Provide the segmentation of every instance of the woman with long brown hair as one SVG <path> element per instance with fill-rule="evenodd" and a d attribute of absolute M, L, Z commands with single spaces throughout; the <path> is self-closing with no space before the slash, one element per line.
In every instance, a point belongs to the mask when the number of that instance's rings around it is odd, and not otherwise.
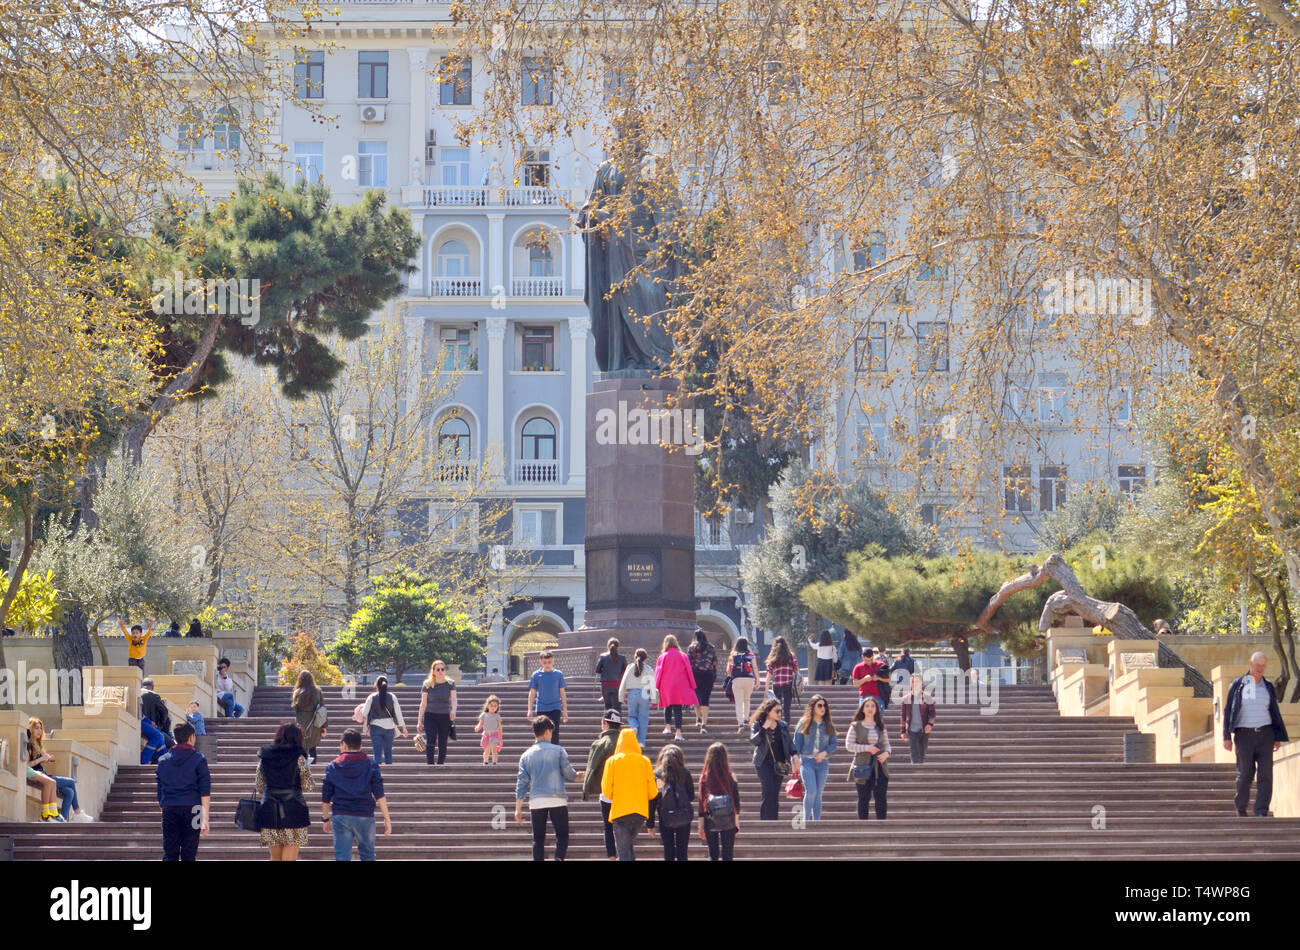
<path fill-rule="evenodd" d="M 657 802 L 659 831 L 666 861 L 686 861 L 695 793 L 694 784 L 687 768 L 683 751 L 676 744 L 667 744 L 661 749 L 654 772 L 659 790 Z"/>
<path fill-rule="evenodd" d="M 36 717 L 29 717 L 27 733 L 28 747 L 27 778 L 38 782 L 42 797 L 42 820 L 88 822 L 94 819 L 80 809 L 75 780 L 69 777 L 49 775 L 43 765 L 55 762 L 55 756 L 44 749 L 45 733 L 43 721 Z M 56 800 L 62 797 L 62 806 L 57 805 Z"/>
<path fill-rule="evenodd" d="M 776 636 L 766 661 L 766 689 L 782 701 L 783 719 L 788 723 L 791 717 L 791 710 L 795 682 L 799 675 L 799 664 L 784 636 Z"/>
<path fill-rule="evenodd" d="M 307 752 L 302 743 L 302 732 L 295 723 L 286 723 L 278 729 L 273 743 L 260 749 L 255 782 L 255 794 L 260 800 L 257 815 L 261 844 L 269 849 L 271 861 L 296 861 L 301 847 L 307 843 L 310 816 L 304 793 L 316 788 L 308 767 Z"/>
<path fill-rule="evenodd" d="M 740 798 L 738 785 L 730 768 L 727 748 L 722 742 L 714 742 L 707 749 L 699 782 L 699 836 L 708 846 L 710 861 L 733 861 L 734 840 L 740 829 Z"/>
<path fill-rule="evenodd" d="M 828 701 L 822 694 L 813 694 L 795 730 L 793 738 L 793 748 L 804 788 L 803 815 L 805 821 L 819 820 L 822 812 L 823 796 L 829 770 L 829 757 L 837 745 L 836 731 L 833 725 Z"/>
<path fill-rule="evenodd" d="M 753 762 L 761 787 L 760 820 L 777 820 L 779 816 L 780 791 L 785 778 L 791 773 L 794 755 L 788 725 L 781 717 L 781 704 L 778 699 L 768 698 L 761 704 L 751 720 L 751 744 L 755 747 Z"/>
<path fill-rule="evenodd" d="M 852 770 L 850 776 L 857 785 L 858 803 L 857 810 L 859 819 L 868 820 L 870 803 L 874 794 L 877 820 L 886 820 L 888 775 L 886 763 L 890 755 L 891 747 L 878 700 L 868 694 L 859 706 L 846 735 L 845 744 L 848 751 L 855 753 Z"/>
<path fill-rule="evenodd" d="M 308 764 L 315 764 L 317 748 L 321 739 L 326 733 L 328 718 L 323 702 L 323 692 L 316 686 L 312 673 L 307 670 L 301 670 L 292 697 L 292 705 L 295 715 L 295 722 L 301 733 L 301 740 L 303 747 L 307 752 Z"/>

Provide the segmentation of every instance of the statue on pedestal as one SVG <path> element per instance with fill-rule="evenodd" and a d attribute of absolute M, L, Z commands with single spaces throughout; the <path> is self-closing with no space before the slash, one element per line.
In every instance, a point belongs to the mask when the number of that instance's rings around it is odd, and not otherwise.
<path fill-rule="evenodd" d="M 584 298 L 589 310 L 597 363 L 601 371 L 644 370 L 656 373 L 673 358 L 673 344 L 664 324 L 680 269 L 666 225 L 670 219 L 671 201 L 650 196 L 658 190 L 647 183 L 654 174 L 654 156 L 649 154 L 638 117 L 626 115 L 619 123 L 627 169 L 608 158 L 598 167 L 590 197 L 578 216 L 586 251 L 586 278 Z M 631 210 L 616 227 L 610 222 L 612 204 L 621 204 L 620 196 L 631 202 Z"/>

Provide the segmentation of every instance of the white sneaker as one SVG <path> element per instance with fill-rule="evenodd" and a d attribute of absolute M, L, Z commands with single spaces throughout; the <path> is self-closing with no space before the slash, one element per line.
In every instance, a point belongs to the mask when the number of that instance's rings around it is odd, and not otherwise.
<path fill-rule="evenodd" d="M 662 733 L 664 735 L 673 735 L 673 730 L 671 726 L 665 726 Z"/>
<path fill-rule="evenodd" d="M 674 741 L 679 742 L 684 742 L 684 736 L 679 730 L 674 737 Z"/>
<path fill-rule="evenodd" d="M 94 822 L 95 819 L 87 812 L 82 811 L 80 812 L 74 813 L 71 820 L 75 822 L 80 822 L 87 823 Z"/>

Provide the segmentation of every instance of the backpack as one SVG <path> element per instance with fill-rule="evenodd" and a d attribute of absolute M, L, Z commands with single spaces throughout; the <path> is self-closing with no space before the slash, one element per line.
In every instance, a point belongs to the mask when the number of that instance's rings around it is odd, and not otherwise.
<path fill-rule="evenodd" d="M 719 832 L 736 830 L 736 816 L 732 796 L 728 794 L 714 794 L 709 796 L 707 803 L 708 820 L 709 830 Z"/>
<path fill-rule="evenodd" d="M 732 658 L 731 674 L 732 678 L 743 677 L 753 677 L 753 669 L 749 659 L 749 654 L 737 654 Z"/>
<path fill-rule="evenodd" d="M 702 648 L 697 644 L 693 644 L 689 652 L 692 665 L 695 671 L 706 673 L 714 673 L 716 664 L 716 652 L 712 647 Z"/>
<path fill-rule="evenodd" d="M 662 803 L 659 811 L 660 821 L 664 827 L 674 829 L 687 827 L 691 824 L 693 816 L 690 802 L 687 796 L 685 787 L 678 783 L 670 782 L 664 786 Z"/>

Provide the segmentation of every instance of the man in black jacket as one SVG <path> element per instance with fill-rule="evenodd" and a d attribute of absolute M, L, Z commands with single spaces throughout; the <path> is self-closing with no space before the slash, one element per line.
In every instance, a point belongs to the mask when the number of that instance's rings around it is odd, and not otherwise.
<path fill-rule="evenodd" d="M 614 710 L 621 715 L 621 705 L 618 695 L 622 679 L 627 666 L 627 658 L 619 653 L 619 641 L 615 638 L 610 638 L 607 644 L 607 652 L 600 655 L 596 664 L 595 670 L 605 710 Z"/>
<path fill-rule="evenodd" d="M 1234 681 L 1228 689 L 1223 719 L 1223 739 L 1225 749 L 1236 752 L 1237 771 L 1235 803 L 1237 816 L 1246 816 L 1251 784 L 1258 773 L 1258 783 L 1254 814 L 1258 817 L 1268 817 L 1272 790 L 1273 755 L 1288 736 L 1281 714 L 1273 684 L 1264 677 L 1267 660 L 1265 653 L 1257 652 L 1251 657 L 1248 673 Z"/>
<path fill-rule="evenodd" d="M 161 695 L 154 691 L 154 680 L 150 677 L 146 677 L 141 682 L 141 714 L 153 724 L 163 736 L 168 750 L 172 749 L 176 743 L 172 733 L 172 725 L 169 712 L 165 701 Z"/>
<path fill-rule="evenodd" d="M 162 809 L 163 861 L 195 861 L 200 837 L 209 835 L 209 823 L 211 782 L 206 758 L 194 748 L 195 727 L 183 722 L 175 728 L 176 746 L 159 760 L 156 772 L 157 798 Z"/>

